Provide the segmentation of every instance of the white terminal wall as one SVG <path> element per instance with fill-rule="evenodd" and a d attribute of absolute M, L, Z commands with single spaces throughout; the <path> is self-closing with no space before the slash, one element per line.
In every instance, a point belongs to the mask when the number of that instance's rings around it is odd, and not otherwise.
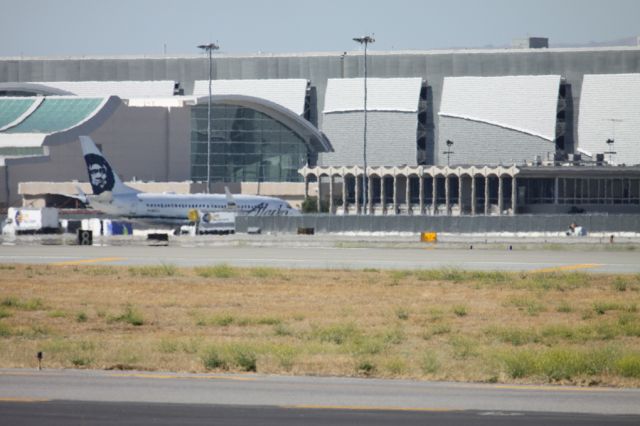
<path fill-rule="evenodd" d="M 578 147 L 583 150 L 593 155 L 613 149 L 617 153 L 611 157 L 614 164 L 640 165 L 640 73 L 633 74 L 607 74 L 585 75 L 583 80 L 578 123 Z M 609 138 L 614 140 L 614 145 L 610 148 L 606 142 Z M 606 154 L 605 158 L 608 162 L 610 156 Z"/>
<path fill-rule="evenodd" d="M 418 154 L 417 142 L 418 120 L 418 111 L 423 80 L 419 78 L 367 78 L 367 166 L 400 165 L 416 165 Z M 351 79 L 329 79 L 325 98 L 322 125 L 322 130 L 329 139 L 334 149 L 334 153 L 324 153 L 320 155 L 319 164 L 327 166 L 341 166 L 364 165 L 364 78 Z"/>
<path fill-rule="evenodd" d="M 101 97 L 115 95 L 122 99 L 151 98 L 171 97 L 174 93 L 175 83 L 173 80 L 156 80 L 152 81 L 59 81 L 31 82 L 31 84 L 35 84 L 47 86 L 66 91 L 81 97 Z"/>
<path fill-rule="evenodd" d="M 250 96 L 265 99 L 289 109 L 298 115 L 303 115 L 307 93 L 308 81 L 305 79 L 248 79 L 246 80 L 212 80 L 211 89 L 212 95 L 239 95 Z M 196 80 L 194 83 L 193 95 L 197 97 L 208 96 L 209 90 L 208 86 L 209 80 Z"/>
<path fill-rule="evenodd" d="M 478 77 L 448 77 L 444 79 L 442 99 L 438 114 L 440 118 L 439 147 L 443 149 L 435 154 L 439 164 L 446 164 L 446 140 L 454 141 L 451 158 L 454 164 L 506 164 L 514 161 L 531 160 L 537 155 L 546 157 L 550 153 L 555 152 L 555 146 L 558 100 L 561 77 L 557 75 L 548 75 L 526 76 Z"/>

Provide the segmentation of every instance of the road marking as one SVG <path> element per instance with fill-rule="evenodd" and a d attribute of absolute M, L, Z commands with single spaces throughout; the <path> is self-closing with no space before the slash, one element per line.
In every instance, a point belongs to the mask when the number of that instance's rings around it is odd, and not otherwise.
<path fill-rule="evenodd" d="M 51 263 L 51 265 L 56 266 L 70 266 L 75 265 L 92 263 L 107 262 L 113 262 L 125 260 L 125 258 L 119 257 L 105 257 L 103 258 L 85 259 L 69 261 L 55 262 Z"/>
<path fill-rule="evenodd" d="M 599 267 L 604 265 L 600 264 L 575 264 L 573 265 L 567 265 L 556 267 L 552 267 L 532 270 L 531 272 L 538 273 L 545 273 L 565 271 L 569 271 L 581 269 L 586 269 Z"/>
<path fill-rule="evenodd" d="M 284 405 L 280 408 L 291 409 L 307 409 L 330 410 L 340 410 L 363 411 L 395 411 L 418 412 L 443 412 L 462 411 L 458 409 L 440 408 L 439 407 L 425 408 L 400 407 L 388 406 L 371 406 L 329 405 Z"/>
<path fill-rule="evenodd" d="M 582 387 L 570 386 L 547 386 L 539 385 L 541 386 L 531 385 L 496 385 L 492 387 L 497 389 L 520 390 L 537 390 L 544 391 L 567 392 L 611 392 L 616 391 L 616 389 L 606 388 Z"/>
<path fill-rule="evenodd" d="M 197 379 L 220 380 L 245 381 L 256 381 L 256 378 L 248 377 L 225 376 L 213 375 L 200 376 L 182 375 L 149 374 L 139 373 L 118 373 L 110 375 L 113 377 L 128 377 L 150 379 Z"/>
<path fill-rule="evenodd" d="M 0 397 L 0 403 L 4 402 L 25 403 L 47 402 L 51 400 L 47 399 L 27 398 L 15 397 Z"/>
<path fill-rule="evenodd" d="M 488 384 L 484 385 L 480 384 L 462 384 L 453 387 L 461 387 L 473 389 L 475 388 L 505 390 L 525 390 L 561 392 L 613 392 L 618 391 L 621 389 L 608 388 L 569 386 L 532 385 L 500 385 Z"/>

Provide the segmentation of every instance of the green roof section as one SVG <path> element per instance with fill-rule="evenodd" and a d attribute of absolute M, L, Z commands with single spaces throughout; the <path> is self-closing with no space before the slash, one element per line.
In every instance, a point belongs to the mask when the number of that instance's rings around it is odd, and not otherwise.
<path fill-rule="evenodd" d="M 11 98 L 0 98 L 0 129 L 12 123 L 21 116 L 32 106 L 36 99 L 30 98 L 17 99 Z"/>
<path fill-rule="evenodd" d="M 103 102 L 103 98 L 45 98 L 41 105 L 30 115 L 18 125 L 5 130 L 5 133 L 52 133 L 71 128 L 88 118 Z"/>

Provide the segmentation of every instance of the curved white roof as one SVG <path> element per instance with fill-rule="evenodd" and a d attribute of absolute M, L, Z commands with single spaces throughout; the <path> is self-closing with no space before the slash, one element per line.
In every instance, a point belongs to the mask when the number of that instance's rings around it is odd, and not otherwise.
<path fill-rule="evenodd" d="M 446 77 L 444 81 L 441 105 L 439 115 L 459 118 L 486 123 L 537 136 L 551 141 L 555 140 L 556 118 L 561 75 L 528 76 L 476 77 Z"/>
<path fill-rule="evenodd" d="M 159 80 L 155 81 L 70 81 L 36 82 L 27 84 L 36 84 L 51 87 L 68 92 L 81 97 L 103 97 L 115 95 L 122 99 L 151 98 L 172 97 L 174 93 L 175 82 L 171 80 Z"/>
<path fill-rule="evenodd" d="M 249 79 L 245 80 L 212 80 L 212 95 L 216 96 L 227 95 L 235 95 L 256 97 L 264 99 L 284 107 L 292 111 L 298 115 L 303 115 L 308 83 L 306 79 Z M 208 80 L 195 80 L 193 95 L 199 97 L 208 96 Z"/>
<path fill-rule="evenodd" d="M 615 142 L 612 148 L 617 153 L 611 157 L 614 164 L 623 163 L 630 165 L 640 163 L 640 74 L 628 74 L 585 75 L 582 87 L 578 123 L 578 144 L 579 148 L 592 154 L 602 153 L 611 149 L 605 142 L 612 138 Z M 609 154 L 604 158 L 609 161 Z"/>
<path fill-rule="evenodd" d="M 367 78 L 367 111 L 418 112 L 420 94 L 423 78 Z M 355 111 L 364 111 L 364 78 L 349 78 L 347 79 L 328 79 L 325 96 L 324 113 Z"/>

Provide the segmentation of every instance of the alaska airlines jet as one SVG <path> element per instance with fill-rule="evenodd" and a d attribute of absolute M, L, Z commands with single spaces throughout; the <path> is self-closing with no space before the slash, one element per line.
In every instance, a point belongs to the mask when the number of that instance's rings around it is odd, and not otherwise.
<path fill-rule="evenodd" d="M 196 211 L 202 214 L 211 212 L 230 211 L 243 215 L 266 216 L 298 216 L 300 212 L 281 199 L 272 197 L 248 195 L 238 195 L 232 196 L 227 189 L 226 194 L 183 194 L 161 193 L 145 193 L 130 187 L 121 182 L 117 174 L 93 142 L 89 136 L 80 136 L 80 141 L 94 195 L 81 195 L 91 207 L 109 215 L 137 218 L 180 219 L 186 221 L 192 211 Z"/>

